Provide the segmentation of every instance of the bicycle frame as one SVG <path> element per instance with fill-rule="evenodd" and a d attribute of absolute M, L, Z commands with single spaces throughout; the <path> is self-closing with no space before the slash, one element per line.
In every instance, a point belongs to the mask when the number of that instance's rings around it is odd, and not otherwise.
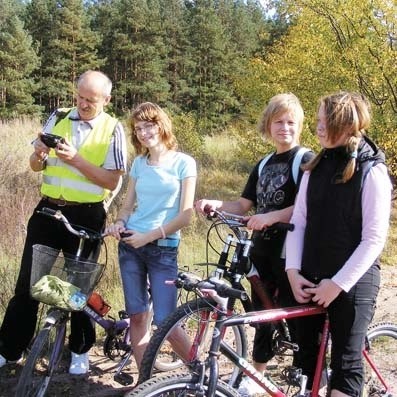
<path fill-rule="evenodd" d="M 277 397 L 287 397 L 266 375 L 261 374 L 244 358 L 239 356 L 221 337 L 224 328 L 232 325 L 264 323 L 313 315 L 324 314 L 326 310 L 320 306 L 306 305 L 300 306 L 266 310 L 247 313 L 237 316 L 229 317 L 224 313 L 219 315 L 215 325 L 210 349 L 207 360 L 204 364 L 204 368 L 209 367 L 210 373 L 208 391 L 208 396 L 213 396 L 216 389 L 216 383 L 218 372 L 217 356 L 219 351 L 223 354 L 235 365 L 239 367 L 245 375 L 250 377 L 272 396 Z M 318 356 L 311 397 L 317 397 L 318 395 L 324 361 L 329 334 L 329 324 L 327 318 L 324 325 Z M 305 380 L 303 377 L 302 389 L 306 387 Z"/>
<path fill-rule="evenodd" d="M 98 324 L 108 333 L 112 335 L 116 334 L 125 329 L 129 327 L 130 323 L 130 319 L 128 318 L 122 319 L 117 321 L 113 319 L 107 319 L 103 317 L 98 314 L 92 309 L 87 305 L 81 310 L 85 313 L 93 320 Z"/>

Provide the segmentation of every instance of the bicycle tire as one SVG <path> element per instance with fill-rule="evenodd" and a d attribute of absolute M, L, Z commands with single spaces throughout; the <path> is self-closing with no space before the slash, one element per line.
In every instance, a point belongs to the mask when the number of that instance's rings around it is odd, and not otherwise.
<path fill-rule="evenodd" d="M 53 374 L 59 363 L 63 349 L 64 341 L 61 341 L 62 348 L 57 352 L 57 357 L 53 356 L 56 344 L 56 340 L 59 334 L 58 329 L 65 326 L 65 323 L 58 324 L 46 323 L 40 331 L 35 339 L 30 352 L 27 357 L 25 364 L 21 372 L 17 385 L 15 397 L 41 397 L 45 395 Z"/>
<path fill-rule="evenodd" d="M 374 363 L 377 369 L 388 384 L 389 390 L 385 388 L 376 374 L 372 369 L 366 360 L 364 360 L 365 366 L 365 388 L 367 396 L 374 397 L 388 397 L 397 396 L 397 372 L 395 358 L 397 347 L 397 325 L 392 323 L 384 322 L 371 325 L 368 330 L 367 335 L 366 349 L 370 358 Z"/>
<path fill-rule="evenodd" d="M 174 375 L 164 375 L 159 377 L 155 377 L 146 381 L 135 388 L 130 392 L 124 395 L 126 397 L 154 397 L 158 396 L 165 397 L 196 397 L 198 394 L 200 385 L 198 383 L 196 378 L 191 375 L 182 374 L 178 375 L 172 374 Z M 237 397 L 240 395 L 232 387 L 221 381 L 218 381 L 216 388 L 215 395 L 217 397 Z M 203 391 L 207 391 L 207 385 L 204 383 Z"/>
<path fill-rule="evenodd" d="M 156 371 L 165 371 L 176 370 L 184 365 L 181 359 L 176 356 L 167 338 L 177 326 L 189 331 L 190 340 L 193 340 L 196 335 L 199 324 L 205 324 L 204 339 L 204 343 L 200 343 L 199 350 L 201 356 L 193 358 L 203 358 L 211 340 L 212 334 L 212 326 L 214 322 L 213 316 L 215 312 L 216 303 L 213 299 L 199 298 L 200 299 L 190 301 L 178 307 L 175 312 L 168 317 L 154 333 L 146 349 L 140 366 L 139 383 L 146 381 L 152 377 Z M 247 353 L 247 340 L 245 330 L 242 325 L 227 328 L 225 337 L 229 340 L 231 345 L 240 356 L 246 357 Z M 230 363 L 222 354 L 219 358 L 220 379 L 233 386 L 241 370 Z M 200 315 L 203 313 L 208 316 L 211 320 L 204 322 L 200 322 Z"/>

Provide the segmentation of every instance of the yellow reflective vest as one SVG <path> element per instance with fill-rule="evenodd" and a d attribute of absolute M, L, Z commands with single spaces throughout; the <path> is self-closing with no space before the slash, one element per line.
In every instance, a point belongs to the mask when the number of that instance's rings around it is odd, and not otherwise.
<path fill-rule="evenodd" d="M 47 196 L 54 198 L 61 198 L 68 201 L 74 201 L 84 203 L 93 203 L 103 201 L 110 191 L 97 185 L 84 176 L 78 169 L 65 163 L 56 156 L 54 149 L 51 149 L 46 162 L 46 166 L 43 172 L 43 181 L 41 187 L 41 194 Z M 85 140 L 79 149 L 78 152 L 84 159 L 97 166 L 101 167 L 104 163 L 110 144 L 113 132 L 118 122 L 119 121 L 102 111 L 94 127 Z M 72 121 L 67 115 L 56 124 L 52 131 L 55 134 L 64 137 L 68 142 L 72 142 Z M 62 109 L 63 114 L 66 110 L 68 114 L 71 109 Z"/>

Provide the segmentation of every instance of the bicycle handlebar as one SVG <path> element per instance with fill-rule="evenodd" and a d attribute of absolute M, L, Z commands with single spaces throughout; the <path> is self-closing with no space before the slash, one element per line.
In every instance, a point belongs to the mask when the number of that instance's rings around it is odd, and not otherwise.
<path fill-rule="evenodd" d="M 204 209 L 207 219 L 212 220 L 218 218 L 221 220 L 231 228 L 236 227 L 243 227 L 247 225 L 247 221 L 245 216 L 235 214 L 223 211 L 215 210 L 217 209 L 212 209 L 207 205 Z M 294 224 L 282 222 L 277 222 L 265 228 L 263 231 L 282 230 L 290 231 L 294 231 Z"/>
<path fill-rule="evenodd" d="M 55 210 L 47 207 L 43 207 L 42 209 L 37 211 L 37 213 L 50 217 L 54 219 L 63 223 L 69 232 L 81 239 L 88 240 L 100 240 L 104 238 L 107 235 L 103 233 L 103 234 L 95 232 L 89 232 L 86 230 L 80 229 L 82 230 L 76 230 L 70 223 L 60 210 Z"/>
<path fill-rule="evenodd" d="M 236 298 L 242 300 L 248 300 L 248 294 L 244 291 L 230 287 L 226 284 L 220 280 L 214 278 L 203 280 L 194 279 L 188 274 L 184 272 L 178 273 L 178 278 L 172 282 L 178 288 L 183 288 L 188 291 L 202 290 L 214 290 L 220 297 L 227 298 Z"/>

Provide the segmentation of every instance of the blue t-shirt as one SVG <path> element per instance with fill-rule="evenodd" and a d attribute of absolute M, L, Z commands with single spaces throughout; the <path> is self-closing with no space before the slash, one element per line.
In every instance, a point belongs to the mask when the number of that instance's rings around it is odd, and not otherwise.
<path fill-rule="evenodd" d="M 182 180 L 188 177 L 197 177 L 196 161 L 188 155 L 180 152 L 176 152 L 169 159 L 158 166 L 148 165 L 147 156 L 138 156 L 134 159 L 129 176 L 136 181 L 135 187 L 136 193 L 136 208 L 127 221 L 126 228 L 144 233 L 157 228 L 162 225 L 166 224 L 176 217 L 179 213 L 182 185 Z M 168 236 L 170 238 L 180 238 L 180 231 Z"/>

